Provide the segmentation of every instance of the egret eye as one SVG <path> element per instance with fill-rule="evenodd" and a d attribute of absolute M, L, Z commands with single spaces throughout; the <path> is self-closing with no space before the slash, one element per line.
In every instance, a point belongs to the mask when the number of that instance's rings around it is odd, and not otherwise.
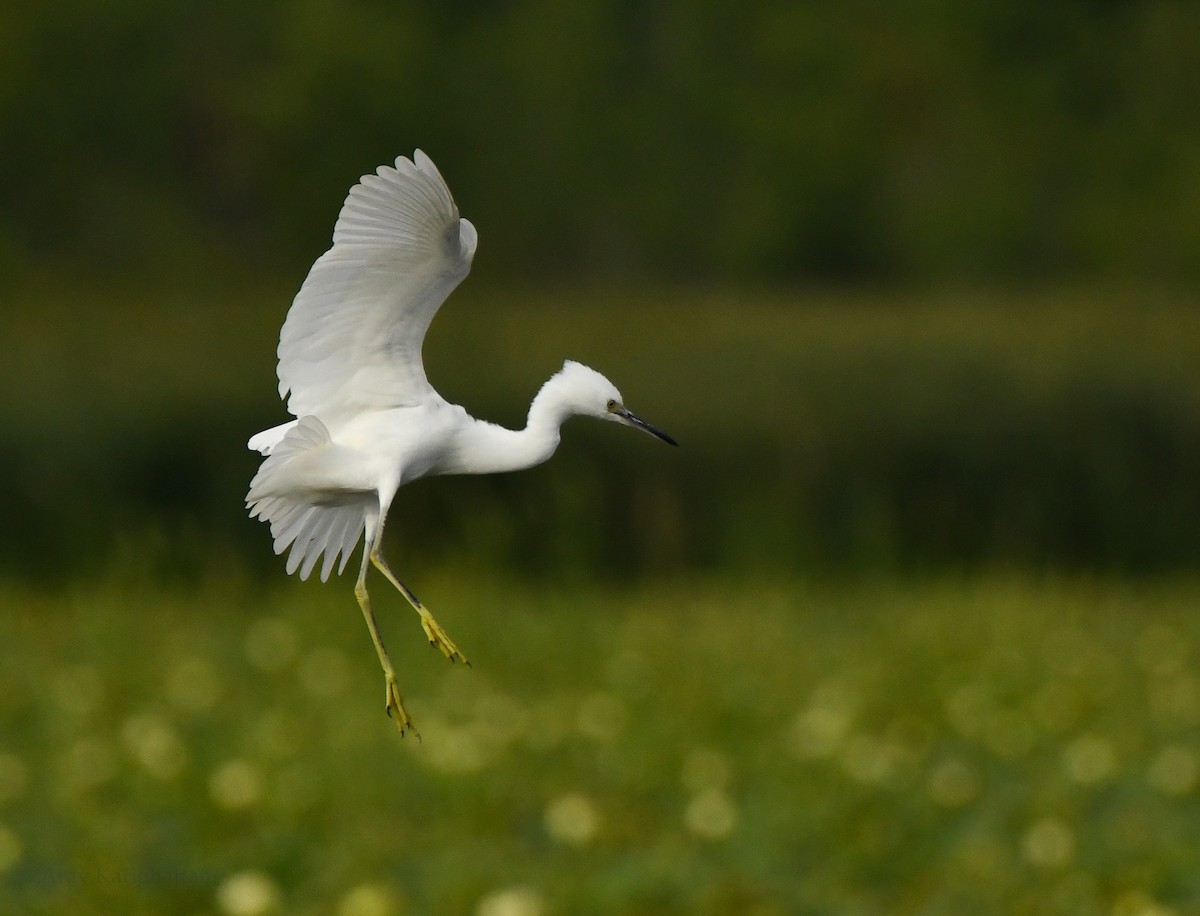
<path fill-rule="evenodd" d="M 608 399 L 606 406 L 607 410 L 612 411 L 618 406 L 616 401 L 612 399 Z"/>

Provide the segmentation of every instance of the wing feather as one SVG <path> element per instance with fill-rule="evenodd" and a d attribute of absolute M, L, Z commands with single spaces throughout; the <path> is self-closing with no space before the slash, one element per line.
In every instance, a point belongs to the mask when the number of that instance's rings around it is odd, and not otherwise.
<path fill-rule="evenodd" d="M 421 349 L 428 327 L 441 304 L 469 271 L 477 240 L 474 226 L 461 217 L 444 179 L 428 157 L 418 149 L 412 162 L 404 156 L 364 177 L 349 191 L 334 229 L 332 247 L 315 262 L 292 304 L 280 335 L 278 372 L 280 397 L 286 398 L 289 412 L 296 416 L 315 415 L 330 421 L 358 410 L 413 405 L 432 392 L 423 369 Z"/>

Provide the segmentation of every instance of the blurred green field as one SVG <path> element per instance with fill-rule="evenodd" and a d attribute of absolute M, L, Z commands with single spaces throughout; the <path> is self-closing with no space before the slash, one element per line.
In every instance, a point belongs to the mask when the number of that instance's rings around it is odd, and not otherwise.
<path fill-rule="evenodd" d="M 321 587 L 210 573 L 191 588 L 165 588 L 132 564 L 100 581 L 53 587 L 0 584 L 0 722 L 0 910 L 33 914 L 184 913 L 335 913 L 341 916 L 436 913 L 526 916 L 575 913 L 1184 914 L 1200 909 L 1200 617 L 1200 582 L 1188 577 L 1134 583 L 1094 578 L 944 577 L 902 582 L 692 576 L 639 585 L 545 586 L 447 567 L 414 573 L 411 581 L 475 664 L 472 670 L 452 667 L 426 646 L 411 610 L 376 586 L 381 622 L 423 741 L 400 739 L 383 713 L 381 675 L 347 580 Z"/>
<path fill-rule="evenodd" d="M 870 292 L 866 291 L 653 289 L 495 290 L 471 279 L 436 320 L 427 343 L 428 374 L 440 391 L 478 416 L 519 427 L 533 392 L 568 357 L 594 365 L 614 380 L 631 406 L 680 440 L 678 451 L 583 420 L 571 421 L 553 463 L 522 474 L 423 481 L 404 490 L 390 532 L 407 556 L 421 565 L 459 563 L 470 555 L 539 577 L 599 569 L 656 575 L 703 569 L 896 570 L 1011 567 L 1144 573 L 1194 569 L 1200 550 L 1200 313 L 1191 297 L 1164 289 L 1088 287 L 1018 291 Z M 294 285 L 215 289 L 210 286 L 128 294 L 62 287 L 28 292 L 0 314 L 0 336 L 11 348 L 0 369 L 0 452 L 0 500 L 22 524 L 0 528 L 0 572 L 33 579 L 102 571 L 135 537 L 146 562 L 199 574 L 217 549 L 260 560 L 263 574 L 279 574 L 260 526 L 245 518 L 240 501 L 256 463 L 243 446 L 249 434 L 285 419 L 275 391 L 274 348 Z"/>

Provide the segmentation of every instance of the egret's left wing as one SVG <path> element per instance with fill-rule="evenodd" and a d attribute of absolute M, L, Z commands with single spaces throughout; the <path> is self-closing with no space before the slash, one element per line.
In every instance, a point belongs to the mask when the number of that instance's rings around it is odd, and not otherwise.
<path fill-rule="evenodd" d="M 449 189 L 431 160 L 418 149 L 411 161 L 404 156 L 366 176 L 350 190 L 335 225 L 332 247 L 316 261 L 291 306 L 280 336 L 278 372 L 280 397 L 286 397 L 289 412 L 296 416 L 317 415 L 329 420 L 358 410 L 413 405 L 431 393 L 421 359 L 422 341 L 437 309 L 469 271 L 476 244 L 475 228 L 460 216 Z"/>

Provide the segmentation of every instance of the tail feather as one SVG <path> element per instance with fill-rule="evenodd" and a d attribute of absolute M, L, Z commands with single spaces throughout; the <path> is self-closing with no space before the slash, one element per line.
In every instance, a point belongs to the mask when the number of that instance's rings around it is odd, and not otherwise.
<path fill-rule="evenodd" d="M 268 522 L 276 555 L 289 551 L 285 567 L 288 575 L 298 571 L 301 579 L 307 579 L 322 556 L 321 580 L 326 581 L 336 565 L 339 574 L 343 572 L 364 531 L 366 515 L 375 498 L 373 493 L 347 494 L 346 501 L 335 504 L 315 504 L 290 494 L 286 483 L 288 463 L 295 457 L 332 444 L 326 427 L 316 417 L 303 417 L 276 443 L 252 480 L 246 501 L 250 516 Z"/>
<path fill-rule="evenodd" d="M 271 520 L 271 527 L 274 540 L 274 549 L 277 554 L 281 552 L 296 539 L 311 517 L 316 511 L 316 507 L 303 503 L 287 506 L 277 519 Z"/>
<path fill-rule="evenodd" d="M 329 543 L 341 546 L 342 559 L 338 569 L 339 576 L 345 566 L 349 556 L 358 540 L 362 529 L 362 514 L 341 513 L 329 528 Z M 326 582 L 337 561 L 339 551 L 326 549 L 321 571 L 321 580 Z"/>

